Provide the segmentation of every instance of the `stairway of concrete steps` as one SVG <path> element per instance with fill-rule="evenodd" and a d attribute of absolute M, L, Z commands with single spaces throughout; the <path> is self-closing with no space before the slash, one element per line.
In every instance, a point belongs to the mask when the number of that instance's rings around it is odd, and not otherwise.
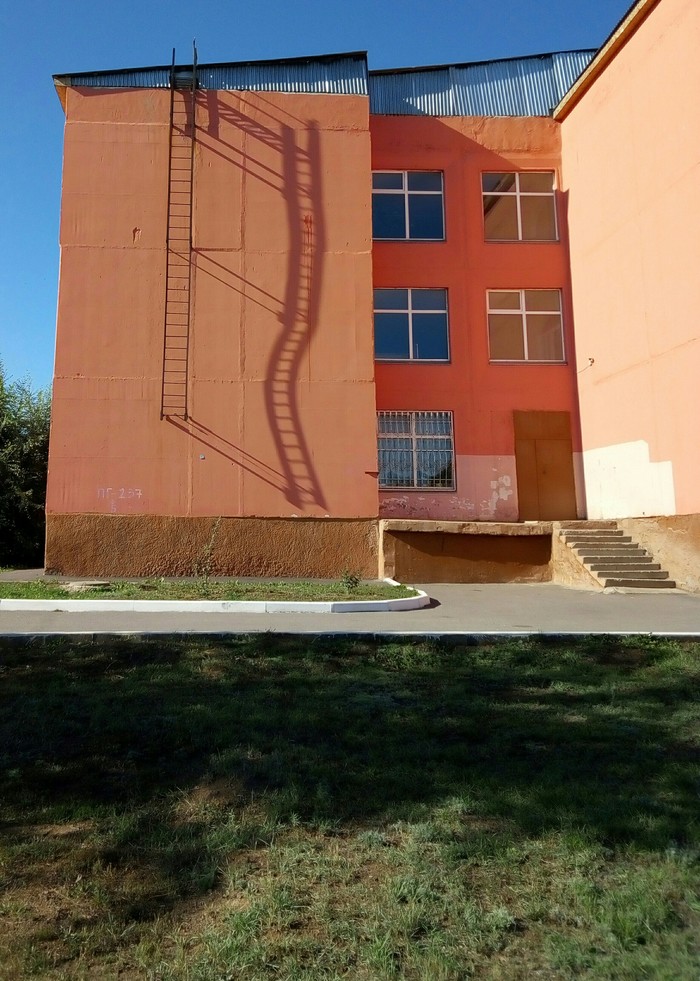
<path fill-rule="evenodd" d="M 574 552 L 579 560 L 603 587 L 646 588 L 675 588 L 676 584 L 647 551 L 618 529 L 616 521 L 587 521 L 583 522 L 561 522 L 560 534 L 565 542 Z"/>

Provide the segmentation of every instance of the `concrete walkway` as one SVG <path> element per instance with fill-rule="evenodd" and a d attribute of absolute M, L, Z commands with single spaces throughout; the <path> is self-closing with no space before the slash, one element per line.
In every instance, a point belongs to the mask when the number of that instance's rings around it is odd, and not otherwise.
<path fill-rule="evenodd" d="M 700 635 L 700 595 L 671 590 L 607 593 L 573 590 L 550 584 L 512 584 L 504 585 L 429 584 L 420 586 L 436 601 L 430 608 L 398 613 L 347 614 L 273 613 L 267 614 L 117 613 L 0 612 L 0 635 L 59 633 L 125 633 L 140 632 L 171 633 L 188 632 L 215 633 L 240 633 L 270 631 L 292 633 L 472 634 L 591 633 L 644 633 Z"/>

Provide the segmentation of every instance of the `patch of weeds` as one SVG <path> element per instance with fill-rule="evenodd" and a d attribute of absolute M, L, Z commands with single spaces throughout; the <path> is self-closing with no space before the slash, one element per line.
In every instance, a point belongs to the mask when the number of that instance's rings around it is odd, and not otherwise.
<path fill-rule="evenodd" d="M 340 581 L 345 590 L 350 593 L 354 593 L 360 585 L 362 580 L 360 575 L 347 569 L 342 572 Z"/>

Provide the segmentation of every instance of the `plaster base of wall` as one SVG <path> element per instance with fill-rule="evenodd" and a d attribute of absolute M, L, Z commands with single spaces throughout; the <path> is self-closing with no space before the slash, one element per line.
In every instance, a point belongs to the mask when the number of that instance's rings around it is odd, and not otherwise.
<path fill-rule="evenodd" d="M 679 588 L 700 593 L 700 514 L 618 519 L 618 526 L 628 534 L 643 547 L 647 549 L 676 582 Z"/>
<path fill-rule="evenodd" d="M 346 569 L 369 579 L 378 575 L 378 536 L 376 519 L 311 519 L 175 517 L 146 515 L 49 514 L 47 518 L 46 571 L 64 575 L 96 577 L 125 576 L 131 577 L 209 575 L 338 578 Z"/>
<path fill-rule="evenodd" d="M 544 582 L 551 580 L 551 535 L 514 536 L 485 534 L 454 534 L 435 532 L 383 530 L 384 574 L 406 583 L 426 582 L 491 583 L 526 582 Z"/>
<path fill-rule="evenodd" d="M 559 535 L 559 525 L 555 522 L 552 538 L 552 558 L 551 562 L 552 580 L 556 584 L 568 587 L 596 591 L 601 591 L 603 587 L 602 583 L 596 579 L 576 556 L 574 552 Z"/>

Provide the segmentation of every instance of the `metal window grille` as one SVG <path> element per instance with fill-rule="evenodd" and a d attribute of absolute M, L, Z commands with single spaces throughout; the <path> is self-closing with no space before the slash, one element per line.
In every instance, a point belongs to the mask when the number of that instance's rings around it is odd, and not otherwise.
<path fill-rule="evenodd" d="M 425 488 L 454 489 L 454 456 L 452 412 L 446 411 L 393 412 L 378 412 L 379 486 L 383 488 Z"/>

